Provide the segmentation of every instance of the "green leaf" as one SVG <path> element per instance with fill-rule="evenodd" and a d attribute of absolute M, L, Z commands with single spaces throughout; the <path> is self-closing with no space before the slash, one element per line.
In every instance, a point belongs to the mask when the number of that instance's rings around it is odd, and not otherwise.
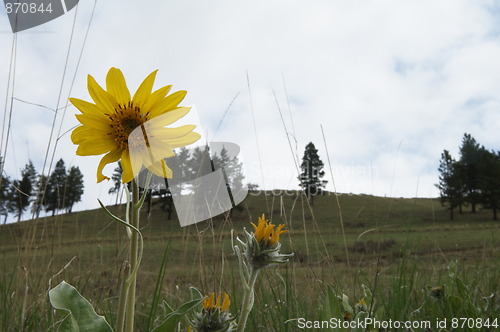
<path fill-rule="evenodd" d="M 340 302 L 338 298 L 335 294 L 331 286 L 327 286 L 325 297 L 322 314 L 322 320 L 327 320 L 332 317 L 341 317 L 343 313 L 343 311 L 341 307 L 340 306 Z"/>
<path fill-rule="evenodd" d="M 174 311 L 167 315 L 162 323 L 151 332 L 174 332 L 177 325 L 183 317 L 183 316 L 202 302 L 205 298 L 199 298 L 194 300 L 186 302 L 180 306 Z"/>
<path fill-rule="evenodd" d="M 351 313 L 349 314 L 354 315 L 354 311 L 350 305 L 349 303 L 349 299 L 347 295 L 343 294 L 342 297 L 342 304 L 345 311 Z"/>
<path fill-rule="evenodd" d="M 364 284 L 362 284 L 362 286 L 364 293 L 365 297 L 365 301 L 370 301 L 370 303 L 373 295 L 370 289 Z"/>
<path fill-rule="evenodd" d="M 194 299 L 204 299 L 206 298 L 198 289 L 194 287 L 190 287 L 191 294 L 191 298 Z M 201 311 L 202 309 L 202 307 L 201 302 L 194 308 L 198 311 Z"/>
<path fill-rule="evenodd" d="M 351 329 L 351 332 L 361 332 L 365 331 L 365 329 L 363 325 L 363 323 L 368 317 L 368 313 L 364 311 L 360 311 L 353 320 L 359 322 L 355 325 L 359 327 L 356 327 Z"/>
<path fill-rule="evenodd" d="M 112 329 L 103 316 L 98 315 L 90 303 L 72 286 L 63 281 L 60 284 L 49 291 L 50 302 L 54 308 L 65 311 L 67 315 L 63 320 L 57 331 L 72 332 L 74 331 L 83 332 L 87 331 L 92 332 L 112 332 Z"/>

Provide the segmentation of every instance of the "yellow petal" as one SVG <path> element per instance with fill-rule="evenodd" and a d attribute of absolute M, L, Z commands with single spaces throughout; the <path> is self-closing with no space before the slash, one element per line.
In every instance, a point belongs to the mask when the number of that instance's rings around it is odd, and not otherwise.
<path fill-rule="evenodd" d="M 152 117 L 156 117 L 160 115 L 175 109 L 184 98 L 187 93 L 187 91 L 182 90 L 180 91 L 174 92 L 174 93 L 168 96 L 156 104 L 154 108 L 149 109 L 151 118 Z"/>
<path fill-rule="evenodd" d="M 117 106 L 117 102 L 113 95 L 104 90 L 95 80 L 91 75 L 88 75 L 88 90 L 91 97 L 99 108 L 107 111 L 105 112 L 112 112 L 115 108 Z"/>
<path fill-rule="evenodd" d="M 172 178 L 173 174 L 172 170 L 168 167 L 164 160 L 161 160 L 161 161 L 148 166 L 149 171 L 150 170 L 156 175 L 160 177 L 167 178 Z"/>
<path fill-rule="evenodd" d="M 109 180 L 109 177 L 103 175 L 102 171 L 104 167 L 108 164 L 115 162 L 119 160 L 122 154 L 122 150 L 120 149 L 116 149 L 111 151 L 102 158 L 98 166 L 97 171 L 97 183 L 101 182 L 106 179 Z"/>
<path fill-rule="evenodd" d="M 212 292 L 211 296 L 208 296 L 203 300 L 202 305 L 203 303 L 203 308 L 207 310 L 213 307 L 213 305 L 215 294 L 213 293 Z"/>
<path fill-rule="evenodd" d="M 225 292 L 224 299 L 223 303 L 221 307 L 221 311 L 228 311 L 230 306 L 230 302 L 229 295 L 226 293 Z"/>
<path fill-rule="evenodd" d="M 121 70 L 113 67 L 108 71 L 106 78 L 106 88 L 109 93 L 113 95 L 118 103 L 123 105 L 127 104 L 130 99 L 130 93 L 127 87 L 125 79 Z"/>
<path fill-rule="evenodd" d="M 105 118 L 103 119 L 102 117 L 93 115 L 94 114 L 76 114 L 75 116 L 79 121 L 82 124 L 86 127 L 89 127 L 94 128 L 101 131 L 106 134 L 110 132 L 111 130 L 110 124 L 110 120 Z"/>
<path fill-rule="evenodd" d="M 131 158 L 129 150 L 124 150 L 121 157 L 121 163 L 123 171 L 122 176 L 122 183 L 127 183 L 133 180 L 134 177 L 138 174 L 142 167 L 141 159 L 137 156 L 133 156 Z"/>
<path fill-rule="evenodd" d="M 215 306 L 216 308 L 220 308 L 222 299 L 222 294 L 221 291 L 217 297 L 216 303 Z"/>
<path fill-rule="evenodd" d="M 168 85 L 161 88 L 152 93 L 145 104 L 143 106 L 144 110 L 147 111 L 150 109 L 154 109 L 160 101 L 164 99 L 164 98 L 168 93 L 171 89 L 172 85 Z"/>
<path fill-rule="evenodd" d="M 133 97 L 134 104 L 141 106 L 145 105 L 151 95 L 152 88 L 154 83 L 157 71 L 158 70 L 156 70 L 149 74 L 139 87 Z"/>
<path fill-rule="evenodd" d="M 104 119 L 108 118 L 106 114 L 105 113 L 106 110 L 100 108 L 96 105 L 80 99 L 74 98 L 69 98 L 70 101 L 81 113 L 89 115 L 90 114 L 101 117 Z"/>
<path fill-rule="evenodd" d="M 111 151 L 116 148 L 116 146 L 113 141 L 109 141 L 100 139 L 94 139 L 92 140 L 88 140 L 80 144 L 77 149 L 76 154 L 81 156 L 96 155 L 100 155 Z"/>
<path fill-rule="evenodd" d="M 155 135 L 153 137 L 156 139 L 167 140 L 175 138 L 178 138 L 186 135 L 193 131 L 196 127 L 195 125 L 185 125 L 180 127 L 172 128 L 163 128 L 163 127 L 158 130 L 155 131 Z"/>
<path fill-rule="evenodd" d="M 194 132 L 191 132 L 184 136 L 177 138 L 173 139 L 169 139 L 167 142 L 170 148 L 175 148 L 184 147 L 189 145 L 199 140 L 201 137 L 198 133 Z"/>
<path fill-rule="evenodd" d="M 71 139 L 74 144 L 79 144 L 87 140 L 92 139 L 97 137 L 100 138 L 102 137 L 105 138 L 110 136 L 104 134 L 93 128 L 91 128 L 87 126 L 78 126 L 78 127 L 74 129 L 71 135 Z"/>
<path fill-rule="evenodd" d="M 156 128 L 160 128 L 171 124 L 185 116 L 192 108 L 186 107 L 181 107 L 174 110 L 156 116 L 150 120 L 145 123 L 146 130 L 155 130 Z"/>
<path fill-rule="evenodd" d="M 150 142 L 150 146 L 139 150 L 140 155 L 144 165 L 149 165 L 160 161 L 166 158 L 175 156 L 173 149 L 169 145 L 159 141 L 154 140 Z"/>

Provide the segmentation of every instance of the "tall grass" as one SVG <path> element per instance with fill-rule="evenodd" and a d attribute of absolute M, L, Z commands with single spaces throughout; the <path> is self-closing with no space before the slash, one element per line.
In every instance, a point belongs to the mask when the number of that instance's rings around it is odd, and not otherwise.
<path fill-rule="evenodd" d="M 364 297 L 363 284 L 373 293 L 371 312 L 382 320 L 417 320 L 460 317 L 498 317 L 500 268 L 497 264 L 500 255 L 498 235 L 500 224 L 488 221 L 489 214 L 466 215 L 453 223 L 448 222 L 446 211 L 436 210 L 433 200 L 397 200 L 366 196 L 340 195 L 339 199 L 345 219 L 345 239 L 330 212 L 331 196 L 317 197 L 313 210 L 296 208 L 302 197 L 268 197 L 274 223 L 288 223 L 291 232 L 282 237 L 283 252 L 296 252 L 294 260 L 287 265 L 265 270 L 257 282 L 255 305 L 248 322 L 248 331 L 298 331 L 298 318 L 317 320 L 335 317 L 341 319 L 343 313 L 330 308 L 341 308 L 337 302 L 343 293 L 351 300 L 351 306 Z M 65 279 L 80 290 L 113 325 L 116 318 L 119 273 L 125 250 L 125 232 L 117 225 L 108 223 L 99 210 L 48 218 L 39 222 L 40 233 L 29 243 L 21 241 L 35 223 L 28 222 L 3 226 L 0 230 L 2 264 L 0 278 L 0 331 L 39 331 L 54 330 L 60 317 L 52 311 L 47 298 L 47 289 Z M 145 250 L 138 286 L 138 331 L 147 331 L 163 314 L 163 300 L 175 307 L 190 297 L 189 286 L 199 287 L 206 294 L 222 289 L 231 294 L 232 312 L 237 314 L 242 296 L 236 259 L 231 248 L 231 229 L 238 235 L 259 215 L 265 199 L 263 195 L 248 197 L 242 209 L 207 222 L 181 229 L 175 220 L 168 221 L 156 206 L 151 216 L 143 215 Z M 431 297 L 431 289 L 444 285 L 446 299 Z M 385 228 L 379 219 L 388 209 L 392 211 Z M 350 253 L 350 269 L 345 256 L 344 240 Z M 117 230 L 122 238 L 116 238 Z"/>

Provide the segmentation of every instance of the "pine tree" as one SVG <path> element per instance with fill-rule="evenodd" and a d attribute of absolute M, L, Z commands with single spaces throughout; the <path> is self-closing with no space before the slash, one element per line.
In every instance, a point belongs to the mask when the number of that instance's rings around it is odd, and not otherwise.
<path fill-rule="evenodd" d="M 458 162 L 454 160 L 448 151 L 444 150 L 441 156 L 440 164 L 438 169 L 439 173 L 439 183 L 436 185 L 440 192 L 441 204 L 449 204 L 450 216 L 450 220 L 453 220 L 454 216 L 454 209 L 462 204 L 463 201 L 464 189 L 463 181 L 461 177 L 460 166 L 461 166 Z"/>
<path fill-rule="evenodd" d="M 494 220 L 498 220 L 497 213 L 498 208 L 500 208 L 500 157 L 499 153 L 492 152 L 486 150 L 482 153 L 482 157 L 478 167 L 479 172 L 478 189 L 479 189 L 481 202 L 485 208 L 492 209 Z"/>
<path fill-rule="evenodd" d="M 81 198 L 84 192 L 83 175 L 80 170 L 77 166 L 72 166 L 69 170 L 67 175 L 66 182 L 66 196 L 64 202 L 64 207 L 68 213 L 71 213 L 74 204 L 81 201 Z"/>
<path fill-rule="evenodd" d="M 36 181 L 37 174 L 33 164 L 30 160 L 21 172 L 21 179 L 13 181 L 8 194 L 9 199 L 8 203 L 8 208 L 9 212 L 13 212 L 18 219 L 19 222 L 23 213 L 29 206 L 31 198 L 33 194 Z"/>
<path fill-rule="evenodd" d="M 46 211 L 52 211 L 53 216 L 57 210 L 64 208 L 65 200 L 65 189 L 66 180 L 67 176 L 66 169 L 63 159 L 60 159 L 56 164 L 54 170 L 51 174 L 49 178 L 49 183 L 50 191 L 46 191 Z"/>
<path fill-rule="evenodd" d="M 221 148 L 220 155 L 215 154 L 212 158 L 214 170 L 220 169 L 224 169 L 224 175 L 227 187 L 234 204 L 236 205 L 241 202 L 243 198 L 242 192 L 244 188 L 244 184 L 245 177 L 243 171 L 243 164 L 238 160 L 237 156 L 231 157 L 228 151 L 225 147 Z"/>
<path fill-rule="evenodd" d="M 8 201 L 10 185 L 10 179 L 2 174 L 0 176 L 0 216 L 4 216 L 4 220 L 3 223 L 5 224 L 7 220 L 8 212 Z"/>
<path fill-rule="evenodd" d="M 476 206 L 480 199 L 479 184 L 479 164 L 482 157 L 482 153 L 484 152 L 484 148 L 480 146 L 470 134 L 465 133 L 462 142 L 460 149 L 460 160 L 461 170 L 466 192 L 466 201 L 471 204 L 472 213 L 476 212 Z"/>
<path fill-rule="evenodd" d="M 320 179 L 326 174 L 323 170 L 324 165 L 320 158 L 319 159 L 318 151 L 312 142 L 310 142 L 305 149 L 304 155 L 302 159 L 301 170 L 302 172 L 299 177 L 300 185 L 305 191 L 309 200 L 313 206 L 313 197 L 317 195 L 322 193 L 322 188 L 324 188 L 327 182 L 327 181 Z"/>
<path fill-rule="evenodd" d="M 33 199 L 32 208 L 35 217 L 39 217 L 40 211 L 41 213 L 42 208 L 47 206 L 47 193 L 51 192 L 51 188 L 49 182 L 49 178 L 45 175 L 38 175 L 38 180 L 35 186 L 35 194 Z"/>

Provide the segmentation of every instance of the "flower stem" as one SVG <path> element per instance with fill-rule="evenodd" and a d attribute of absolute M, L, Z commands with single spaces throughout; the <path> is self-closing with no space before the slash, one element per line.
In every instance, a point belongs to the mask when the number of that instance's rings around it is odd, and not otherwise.
<path fill-rule="evenodd" d="M 248 285 L 245 285 L 244 295 L 240 315 L 241 313 L 240 319 L 238 323 L 238 327 L 237 332 L 244 332 L 245 328 L 248 317 L 252 309 L 254 302 L 254 287 L 257 277 L 259 273 L 259 269 L 252 268 L 249 279 Z"/>
<path fill-rule="evenodd" d="M 137 266 L 139 263 L 140 258 L 138 257 L 139 245 L 139 240 L 138 233 L 132 231 L 130 239 L 130 268 L 132 272 L 130 283 L 128 290 L 126 310 L 126 332 L 134 332 L 135 297 L 136 293 L 136 286 Z M 139 198 L 139 192 L 138 185 L 134 179 L 132 182 L 132 206 L 131 225 L 137 229 L 139 229 L 139 218 L 140 206 L 138 206 Z"/>
<path fill-rule="evenodd" d="M 128 262 L 124 262 L 124 264 L 121 270 L 121 281 L 120 286 L 119 303 L 118 314 L 117 319 L 116 332 L 123 332 L 125 319 L 126 306 L 128 294 L 128 289 L 129 289 L 127 281 L 130 271 L 130 267 Z"/>

